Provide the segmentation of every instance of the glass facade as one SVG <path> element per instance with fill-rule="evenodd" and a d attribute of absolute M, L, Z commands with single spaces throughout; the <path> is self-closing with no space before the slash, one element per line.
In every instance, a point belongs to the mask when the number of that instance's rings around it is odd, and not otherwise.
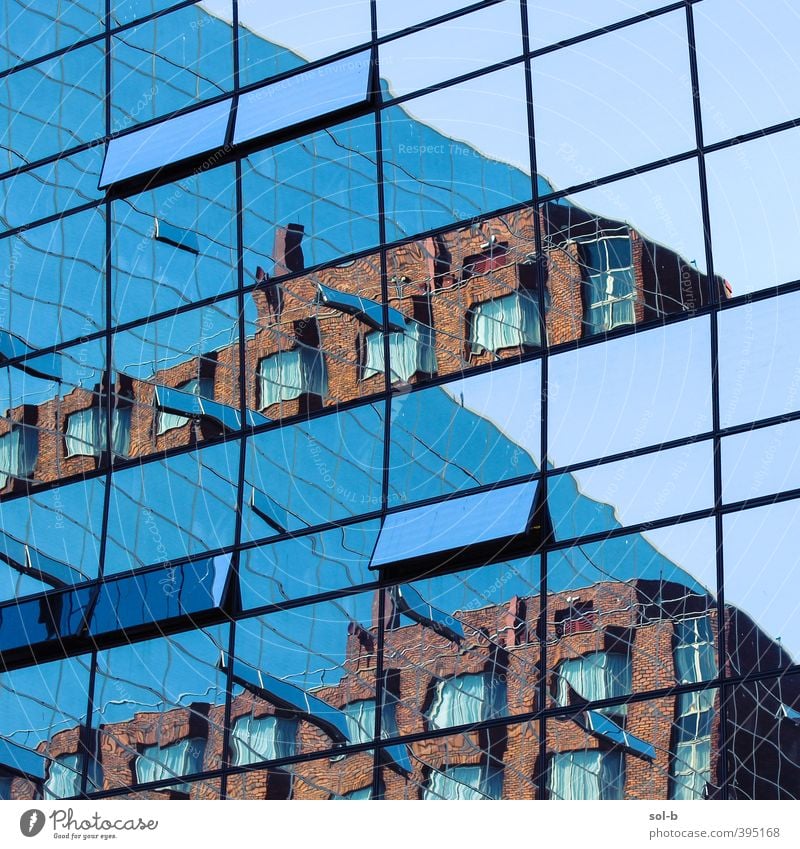
<path fill-rule="evenodd" d="M 764 8 L 719 0 L 419 2 L 297 0 L 288 7 L 242 0 L 25 3 L 0 3 L 0 377 L 0 797 L 14 799 L 800 799 L 800 637 L 797 596 L 800 513 L 800 345 L 789 342 L 800 317 L 794 238 L 799 221 L 797 69 L 788 60 L 800 19 L 788 0 Z"/>

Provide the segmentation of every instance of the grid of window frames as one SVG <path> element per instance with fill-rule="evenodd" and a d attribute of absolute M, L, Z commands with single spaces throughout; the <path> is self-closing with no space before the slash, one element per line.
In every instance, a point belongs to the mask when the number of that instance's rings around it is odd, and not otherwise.
<path fill-rule="evenodd" d="M 0 110 L 4 111 L 0 195 L 0 392 L 0 798 L 597 799 L 800 798 L 800 678 L 794 534 L 800 495 L 797 319 L 800 311 L 793 245 L 800 114 L 791 50 L 800 19 L 787 1 L 764 13 L 727 0 L 420 2 L 297 0 L 290 11 L 251 0 L 86 0 L 52 9 L 8 0 L 0 5 Z"/>

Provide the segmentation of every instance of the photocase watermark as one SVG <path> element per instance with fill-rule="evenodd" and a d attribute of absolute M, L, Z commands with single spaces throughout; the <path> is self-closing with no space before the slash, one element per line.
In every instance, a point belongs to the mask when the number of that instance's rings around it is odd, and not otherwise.
<path fill-rule="evenodd" d="M 56 839 L 101 839 L 105 840 L 114 839 L 119 832 L 154 831 L 159 827 L 159 821 L 152 819 L 146 820 L 140 817 L 109 819 L 96 812 L 89 817 L 77 818 L 73 808 L 57 808 L 47 815 L 39 809 L 29 809 L 22 814 L 19 825 L 21 833 L 27 837 L 34 837 L 43 832 L 49 819 L 50 825 L 48 832 Z"/>

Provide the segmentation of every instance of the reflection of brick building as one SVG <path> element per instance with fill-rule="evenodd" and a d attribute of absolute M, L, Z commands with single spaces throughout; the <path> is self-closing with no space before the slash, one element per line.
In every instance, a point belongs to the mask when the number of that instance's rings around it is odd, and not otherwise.
<path fill-rule="evenodd" d="M 596 217 L 568 203 L 546 204 L 539 235 L 545 249 L 546 293 L 538 293 L 533 212 L 528 208 L 388 251 L 390 360 L 393 381 L 416 382 L 531 351 L 540 346 L 539 307 L 545 304 L 547 344 L 554 345 L 599 332 L 695 308 L 703 302 L 707 280 L 691 265 L 670 250 L 648 241 L 626 225 Z M 245 312 L 245 390 L 248 408 L 273 420 L 382 392 L 384 385 L 383 339 L 375 324 L 382 320 L 379 254 L 303 275 L 302 227 L 290 224 L 278 230 L 272 279 L 261 268 L 249 270 L 260 284 L 251 294 Z M 137 378 L 120 371 L 111 376 L 116 407 L 111 420 L 111 443 L 116 456 L 135 458 L 217 437 L 239 425 L 239 345 L 235 342 L 161 369 L 154 361 L 151 378 Z M 26 481 L 53 481 L 90 472 L 106 463 L 105 370 L 86 365 L 97 381 L 68 389 L 51 401 L 12 408 L 0 423 L 0 440 L 18 424 L 29 448 L 15 475 L 8 474 L 2 492 L 26 487 Z M 143 334 L 141 358 L 197 345 L 177 329 L 159 349 Z M 369 311 L 324 302 L 320 287 L 360 300 Z M 180 390 L 159 399 L 156 386 Z"/>
<path fill-rule="evenodd" d="M 558 797 L 557 765 L 566 757 L 598 758 L 608 776 L 617 770 L 617 785 L 607 777 L 599 798 L 714 798 L 719 780 L 720 695 L 712 688 L 704 698 L 693 693 L 626 702 L 623 697 L 702 681 L 716 673 L 716 615 L 707 598 L 678 583 L 641 582 L 601 583 L 576 591 L 551 594 L 546 640 L 548 704 L 538 706 L 539 658 L 539 599 L 512 597 L 507 603 L 458 612 L 437 621 L 406 622 L 393 589 L 384 596 L 386 703 L 384 722 L 393 734 L 408 735 L 546 708 L 575 708 L 547 721 L 547 751 L 542 754 L 537 723 L 509 724 L 387 747 L 382 757 L 381 789 L 386 799 L 459 795 L 457 776 L 482 776 L 478 786 L 467 785 L 467 798 L 536 798 L 535 777 L 541 769 L 550 769 L 549 796 Z M 231 709 L 231 764 L 240 767 L 271 759 L 306 755 L 308 761 L 270 769 L 252 768 L 228 778 L 228 798 L 357 798 L 371 791 L 373 772 L 372 752 L 339 755 L 337 747 L 367 740 L 374 713 L 351 711 L 354 706 L 375 704 L 372 688 L 364 682 L 375 672 L 377 621 L 367 627 L 352 625 L 340 636 L 347 648 L 338 683 L 314 689 L 310 695 L 332 710 L 330 714 L 289 709 L 284 701 L 270 702 L 259 686 L 235 686 Z M 195 701 L 183 707 L 135 714 L 133 719 L 100 724 L 90 745 L 100 760 L 88 770 L 98 789 L 114 789 L 166 777 L 171 772 L 151 764 L 151 759 L 172 765 L 177 775 L 212 771 L 222 766 L 224 705 Z M 799 795 L 800 767 L 793 724 L 779 721 L 775 709 L 800 702 L 800 692 L 789 678 L 785 683 L 740 685 L 733 703 L 730 778 L 733 788 L 759 784 L 759 799 Z M 58 763 L 76 757 L 85 745 L 75 727 L 40 745 Z M 185 784 L 178 779 L 172 788 L 136 794 L 145 798 L 214 798 L 213 781 Z M 611 672 L 593 693 L 578 693 L 595 678 L 574 674 L 578 665 L 601 658 L 600 668 Z M 43 789 L 19 776 L 11 784 L 11 798 L 32 798 Z M 585 698 L 617 700 L 617 704 L 588 711 Z M 347 716 L 348 739 L 343 738 L 332 715 Z M 696 709 L 708 712 L 707 723 L 691 716 Z M 765 779 L 780 770 L 780 786 Z M 469 687 L 449 689 L 455 682 L 472 682 Z M 372 616 L 379 613 L 377 593 Z"/>

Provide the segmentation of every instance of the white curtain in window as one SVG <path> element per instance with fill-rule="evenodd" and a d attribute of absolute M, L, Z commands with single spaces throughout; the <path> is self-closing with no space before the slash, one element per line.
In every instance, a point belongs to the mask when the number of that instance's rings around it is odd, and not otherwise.
<path fill-rule="evenodd" d="M 231 733 L 231 742 L 233 762 L 238 766 L 266 760 L 273 760 L 292 756 L 296 750 L 297 720 L 268 716 L 256 718 L 248 715 L 236 720 Z"/>
<path fill-rule="evenodd" d="M 102 437 L 105 429 L 101 427 L 99 410 L 96 406 L 72 413 L 67 418 L 66 441 L 66 457 L 81 456 L 98 456 L 102 451 Z"/>
<path fill-rule="evenodd" d="M 549 773 L 549 791 L 551 799 L 570 800 L 616 800 L 624 798 L 624 758 L 621 752 L 605 752 L 593 750 L 555 754 L 551 759 Z"/>
<path fill-rule="evenodd" d="M 473 309 L 470 340 L 472 352 L 478 354 L 487 351 L 495 353 L 502 349 L 524 345 L 540 345 L 539 311 L 537 303 L 533 295 L 522 292 L 515 292 L 509 295 L 493 299 L 477 304 Z"/>
<path fill-rule="evenodd" d="M 201 379 L 191 379 L 175 388 L 188 394 L 204 397 L 213 400 L 213 380 L 206 378 Z M 159 410 L 157 418 L 157 435 L 160 435 L 172 429 L 184 426 L 190 421 L 189 417 Z M 199 414 L 199 404 L 196 410 Z"/>
<path fill-rule="evenodd" d="M 349 738 L 351 743 L 360 743 L 367 742 L 373 739 L 375 726 L 375 700 L 367 699 L 349 703 L 342 708 L 346 718 Z M 397 735 L 396 718 L 396 703 L 393 697 L 387 693 L 387 699 L 381 714 L 381 735 L 383 739 L 389 738 Z"/>
<path fill-rule="evenodd" d="M 137 783 L 144 783 L 166 779 L 201 771 L 205 746 L 205 740 L 201 738 L 191 738 L 162 747 L 156 744 L 143 748 L 135 763 Z M 173 789 L 182 792 L 189 793 L 189 784 L 176 784 Z"/>
<path fill-rule="evenodd" d="M 673 767 L 670 785 L 670 798 L 677 800 L 694 800 L 703 798 L 706 785 L 710 781 L 711 767 L 711 741 L 710 736 L 706 738 L 677 743 L 673 761 Z"/>
<path fill-rule="evenodd" d="M 583 699 L 594 701 L 628 695 L 631 691 L 631 669 L 629 656 L 621 653 L 609 652 L 596 652 L 577 658 L 564 660 L 559 664 L 558 671 L 557 701 L 560 706 L 569 705 L 569 686 Z M 605 712 L 620 714 L 625 712 L 625 705 L 605 709 Z"/>
<path fill-rule="evenodd" d="M 0 438 L 0 487 L 4 487 L 8 482 L 9 478 L 19 476 L 20 472 L 20 434 L 19 429 L 15 428 Z"/>
<path fill-rule="evenodd" d="M 127 457 L 130 452 L 130 436 L 132 409 L 130 406 L 115 408 L 112 423 L 112 451 L 118 456 Z"/>
<path fill-rule="evenodd" d="M 676 676 L 679 683 L 697 683 L 712 679 L 716 674 L 716 658 L 713 633 L 708 616 L 675 621 L 675 656 Z"/>
<path fill-rule="evenodd" d="M 262 409 L 279 402 L 292 400 L 305 393 L 321 396 L 327 395 L 327 374 L 323 351 L 304 345 L 299 345 L 294 349 L 277 353 L 261 360 L 259 364 L 259 376 L 260 404 Z"/>
<path fill-rule="evenodd" d="M 81 790 L 81 773 L 82 767 L 81 756 L 76 753 L 67 755 L 58 756 L 55 760 L 50 761 L 48 767 L 48 775 L 43 787 L 43 794 L 45 799 L 62 799 L 79 795 Z"/>
<path fill-rule="evenodd" d="M 416 372 L 430 374 L 436 373 L 438 367 L 435 348 L 434 333 L 432 328 L 414 321 L 408 321 L 404 332 L 393 332 L 388 334 L 391 371 L 391 381 L 409 381 Z M 383 372 L 385 368 L 384 359 L 383 334 L 378 331 L 366 335 L 366 359 L 363 376 L 367 378 Z"/>
<path fill-rule="evenodd" d="M 466 766 L 450 767 L 440 771 L 432 771 L 422 796 L 426 800 L 477 800 L 500 799 L 502 792 L 502 770 L 492 770 L 488 775 L 485 766 Z"/>
<path fill-rule="evenodd" d="M 372 787 L 370 785 L 346 793 L 343 795 L 335 798 L 343 800 L 370 800 L 372 797 Z"/>
<path fill-rule="evenodd" d="M 487 673 L 461 675 L 439 681 L 436 685 L 434 696 L 428 715 L 431 729 L 478 722 L 506 713 L 506 693 L 504 684 L 495 680 Z"/>

